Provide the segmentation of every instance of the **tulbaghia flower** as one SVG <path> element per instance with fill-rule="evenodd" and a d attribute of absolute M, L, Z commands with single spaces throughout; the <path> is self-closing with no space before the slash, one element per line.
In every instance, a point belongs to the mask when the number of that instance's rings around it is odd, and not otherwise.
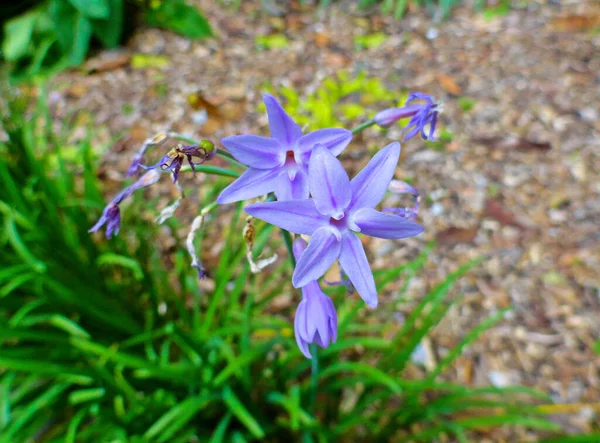
<path fill-rule="evenodd" d="M 177 183 L 179 172 L 186 158 L 192 169 L 195 173 L 195 166 L 202 164 L 215 156 L 216 152 L 214 144 L 208 140 L 204 140 L 198 145 L 185 146 L 179 145 L 172 149 L 155 164 L 151 166 L 139 165 L 148 170 L 159 168 L 164 171 L 171 171 L 173 175 L 173 182 Z M 201 161 L 194 161 L 194 158 L 199 158 Z"/>
<path fill-rule="evenodd" d="M 378 211 L 373 209 L 382 199 L 393 176 L 400 152 L 400 143 L 392 143 L 377 153 L 359 174 L 350 181 L 340 162 L 326 148 L 318 147 L 312 154 L 309 166 L 309 187 L 312 198 L 294 201 L 284 201 L 260 203 L 248 206 L 245 210 L 253 216 L 292 232 L 312 236 L 309 245 L 299 260 L 292 277 L 294 287 L 302 287 L 322 276 L 333 263 L 337 259 L 358 293 L 369 306 L 376 307 L 378 300 L 374 281 L 365 252 L 357 233 L 387 239 L 399 239 L 416 235 L 424 231 L 421 226 L 403 217 Z"/>
<path fill-rule="evenodd" d="M 265 137 L 253 135 L 241 135 L 224 138 L 221 142 L 237 160 L 250 168 L 224 190 L 217 199 L 218 203 L 223 204 L 249 199 L 273 192 L 280 201 L 309 198 L 308 176 L 308 164 L 312 151 L 317 144 L 321 144 L 336 157 L 349 145 L 353 133 L 345 129 L 337 128 L 322 129 L 303 135 L 300 126 L 293 121 L 273 96 L 265 94 L 263 98 L 267 108 L 271 137 Z"/>
<path fill-rule="evenodd" d="M 96 232 L 106 223 L 106 238 L 111 238 L 113 234 L 118 235 L 120 228 L 120 222 L 121 218 L 119 205 L 134 192 L 139 189 L 150 186 L 158 181 L 161 175 L 159 171 L 153 170 L 147 172 L 138 180 L 133 184 L 124 189 L 114 198 L 109 203 L 105 208 L 101 217 L 98 221 L 88 232 Z"/>
<path fill-rule="evenodd" d="M 404 107 L 387 109 L 382 111 L 375 115 L 373 119 L 379 126 L 386 127 L 391 125 L 401 119 L 411 117 L 410 121 L 404 129 L 405 133 L 402 140 L 406 141 L 412 138 L 420 132 L 423 139 L 428 140 L 433 140 L 433 136 L 437 122 L 438 113 L 440 112 L 441 106 L 435 102 L 433 96 L 418 92 L 409 94 Z M 426 125 L 429 125 L 429 129 L 428 134 L 425 133 Z M 414 103 L 420 101 L 422 103 Z"/>
<path fill-rule="evenodd" d="M 334 343 L 337 339 L 337 329 L 338 323 L 336 310 L 331 299 L 323 293 L 318 282 L 315 280 L 302 287 L 302 300 L 297 309 L 294 324 L 295 335 L 298 346 L 302 353 L 308 358 L 312 358 L 308 345 L 312 342 L 323 348 L 327 348 L 330 343 Z M 299 238 L 294 241 L 293 248 L 294 256 L 299 260 L 307 245 L 303 239 Z"/>

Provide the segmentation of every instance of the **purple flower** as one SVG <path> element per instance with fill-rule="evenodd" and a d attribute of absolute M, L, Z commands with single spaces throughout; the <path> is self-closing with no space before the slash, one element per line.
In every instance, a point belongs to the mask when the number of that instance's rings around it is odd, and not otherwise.
<path fill-rule="evenodd" d="M 216 154 L 216 150 L 213 143 L 207 140 L 202 140 L 199 145 L 195 145 L 187 146 L 179 145 L 172 149 L 155 164 L 151 166 L 138 165 L 145 169 L 150 170 L 159 168 L 164 171 L 172 171 L 173 175 L 173 182 L 177 183 L 179 172 L 186 158 L 192 169 L 195 173 L 195 165 L 199 165 L 213 158 Z M 201 160 L 195 163 L 193 158 L 198 158 Z"/>
<path fill-rule="evenodd" d="M 400 152 L 400 144 L 396 142 L 379 151 L 358 175 L 350 181 L 340 162 L 326 148 L 318 147 L 312 154 L 309 166 L 309 187 L 313 198 L 294 201 L 284 201 L 260 203 L 248 206 L 246 210 L 249 214 L 294 233 L 312 236 L 310 243 L 298 262 L 291 281 L 295 287 L 302 287 L 322 276 L 333 263 L 337 259 L 358 293 L 369 306 L 377 307 L 377 295 L 375 284 L 364 249 L 357 235 L 358 231 L 370 236 L 388 239 L 399 239 L 416 235 L 424 231 L 421 226 L 405 218 L 392 214 L 385 214 L 373 209 L 382 199 L 393 176 Z"/>
<path fill-rule="evenodd" d="M 267 108 L 271 137 L 265 137 L 253 135 L 241 135 L 224 138 L 221 142 L 237 160 L 250 168 L 224 190 L 217 199 L 218 203 L 223 204 L 249 199 L 273 192 L 280 201 L 309 198 L 308 174 L 308 165 L 311 154 L 317 144 L 323 145 L 332 155 L 337 156 L 346 148 L 352 137 L 352 133 L 346 129 L 336 128 L 322 129 L 303 135 L 300 127 L 290 117 L 272 95 L 265 94 L 263 98 Z"/>
<path fill-rule="evenodd" d="M 392 108 L 384 110 L 375 115 L 373 119 L 379 126 L 386 127 L 391 125 L 401 119 L 411 117 L 410 121 L 404 129 L 405 133 L 402 141 L 408 141 L 420 132 L 423 140 L 433 140 L 433 136 L 437 122 L 438 114 L 441 110 L 441 106 L 435 102 L 432 96 L 418 92 L 409 94 L 404 107 L 398 108 Z M 429 133 L 426 135 L 425 128 L 429 123 Z M 422 103 L 412 104 L 416 101 L 422 101 Z"/>
<path fill-rule="evenodd" d="M 302 353 L 308 358 L 312 358 L 308 346 L 311 343 L 315 343 L 325 349 L 330 343 L 334 343 L 337 339 L 337 329 L 338 323 L 336 310 L 331 299 L 323 293 L 317 281 L 313 280 L 306 285 L 302 287 L 302 300 L 297 309 L 294 323 L 295 335 L 298 346 Z M 299 260 L 307 245 L 303 239 L 297 238 L 293 245 L 294 256 Z"/>
<path fill-rule="evenodd" d="M 98 221 L 88 232 L 96 232 L 106 223 L 106 238 L 111 238 L 113 234 L 115 235 L 119 234 L 121 217 L 119 205 L 134 192 L 139 189 L 150 186 L 158 181 L 161 175 L 159 171 L 152 170 L 145 173 L 141 178 L 131 185 L 122 190 L 105 208 L 102 215 Z"/>

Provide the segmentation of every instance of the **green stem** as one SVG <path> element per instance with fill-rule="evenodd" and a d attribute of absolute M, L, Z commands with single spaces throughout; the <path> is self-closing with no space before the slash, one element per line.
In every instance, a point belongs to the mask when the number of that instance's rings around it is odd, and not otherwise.
<path fill-rule="evenodd" d="M 293 270 L 294 269 L 296 265 L 296 261 L 293 252 L 293 239 L 289 231 L 282 229 L 281 228 L 281 233 L 290 258 L 290 261 L 292 265 Z"/>
<path fill-rule="evenodd" d="M 237 178 L 240 176 L 240 173 L 227 169 L 209 165 L 196 165 L 195 168 L 197 172 L 202 172 L 208 174 Z M 187 172 L 192 171 L 192 168 L 188 165 L 181 167 L 181 172 Z"/>
<path fill-rule="evenodd" d="M 311 389 L 310 408 L 313 415 L 315 414 L 319 375 L 318 346 L 314 343 L 309 344 L 309 349 L 312 357 L 311 362 Z"/>
<path fill-rule="evenodd" d="M 365 129 L 370 127 L 376 124 L 377 123 L 373 120 L 369 120 L 369 121 L 363 123 L 359 125 L 351 130 L 352 134 L 355 134 L 364 130 Z"/>

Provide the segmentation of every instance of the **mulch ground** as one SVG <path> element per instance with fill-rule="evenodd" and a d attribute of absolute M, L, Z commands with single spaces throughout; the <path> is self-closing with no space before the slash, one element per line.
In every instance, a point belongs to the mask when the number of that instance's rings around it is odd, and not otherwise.
<path fill-rule="evenodd" d="M 53 83 L 51 99 L 57 119 L 86 123 L 86 112 L 94 118 L 99 141 L 120 135 L 127 136 L 111 148 L 104 161 L 104 178 L 118 187 L 132 154 L 143 139 L 166 128 L 216 140 L 224 136 L 242 133 L 267 133 L 266 117 L 256 112 L 264 83 L 293 86 L 302 95 L 318 86 L 322 79 L 342 71 L 379 77 L 392 89 L 427 91 L 446 102 L 439 126 L 455 134 L 440 150 L 415 139 L 405 145 L 396 177 L 409 179 L 427 196 L 420 218 L 427 231 L 421 238 L 404 241 L 372 241 L 369 247 L 373 269 L 412 258 L 430 239 L 439 242 L 423 273 L 411 283 L 402 312 L 406 315 L 428 288 L 469 259 L 484 256 L 486 260 L 461 280 L 457 294 L 464 296 L 425 344 L 425 367 L 458 342 L 468 330 L 501 308 L 513 306 L 512 312 L 471 346 L 446 375 L 450 379 L 473 385 L 525 384 L 549 393 L 557 403 L 597 404 L 600 399 L 600 357 L 591 349 L 600 336 L 600 221 L 600 105 L 600 5 L 591 1 L 531 2 L 528 6 L 488 20 L 468 7 L 457 8 L 449 21 L 436 24 L 422 11 L 412 11 L 401 21 L 355 9 L 354 2 L 342 1 L 323 11 L 293 2 L 265 12 L 256 2 L 245 2 L 238 13 L 213 1 L 198 2 L 216 30 L 217 39 L 194 42 L 157 29 L 138 29 L 122 52 L 99 52 L 82 71 L 62 73 Z M 382 146 L 399 137 L 399 128 L 382 135 L 376 130 L 367 130 L 343 156 L 353 173 L 369 159 L 365 147 Z M 570 431 L 587 431 L 599 423 L 592 406 L 582 406 L 562 420 Z M 133 69 L 130 56 L 141 53 L 167 57 L 163 67 Z M 354 37 L 383 31 L 388 37 L 379 47 L 357 51 Z M 256 36 L 283 33 L 290 42 L 284 49 L 259 49 Z M 379 310 L 369 314 L 386 320 L 402 316 L 385 311 L 386 302 L 395 298 L 393 289 L 383 295 Z M 199 92 L 205 102 L 191 106 L 188 97 Z M 467 99 L 475 104 L 469 111 L 459 105 Z"/>

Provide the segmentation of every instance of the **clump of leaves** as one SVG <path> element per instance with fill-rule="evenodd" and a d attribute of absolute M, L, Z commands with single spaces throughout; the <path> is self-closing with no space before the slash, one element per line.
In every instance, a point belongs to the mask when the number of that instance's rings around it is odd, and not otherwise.
<path fill-rule="evenodd" d="M 106 48 L 114 48 L 123 41 L 125 27 L 137 20 L 128 16 L 125 21 L 125 0 L 48 0 L 32 7 L 26 11 L 4 22 L 4 35 L 1 43 L 3 59 L 12 63 L 13 76 L 18 79 L 30 77 L 41 73 L 49 74 L 70 66 L 76 66 L 82 63 L 93 44 L 97 43 Z M 150 25 L 163 27 L 190 38 L 203 38 L 211 35 L 211 29 L 207 21 L 197 9 L 186 4 L 184 0 L 175 0 L 163 1 L 153 0 L 144 12 L 144 18 Z M 129 15 L 135 11 L 127 11 Z"/>

